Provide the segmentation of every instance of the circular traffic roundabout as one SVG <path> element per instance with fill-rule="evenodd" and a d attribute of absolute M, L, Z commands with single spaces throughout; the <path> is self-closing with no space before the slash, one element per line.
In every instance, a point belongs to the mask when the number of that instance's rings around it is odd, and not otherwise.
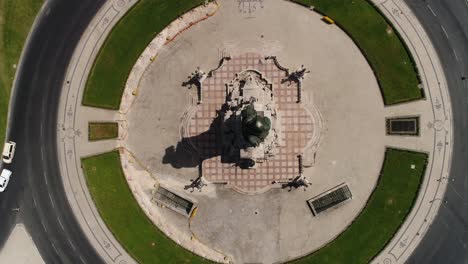
<path fill-rule="evenodd" d="M 331 263 L 398 262 L 393 245 L 409 245 L 408 235 L 417 221 L 428 222 L 436 207 L 422 209 L 422 202 L 442 194 L 444 186 L 433 189 L 432 175 L 445 173 L 447 166 L 441 165 L 448 155 L 449 143 L 451 124 L 450 111 L 436 117 L 437 102 L 448 102 L 443 79 L 438 80 L 439 95 L 435 95 L 432 76 L 425 69 L 424 62 L 410 50 L 402 35 L 372 2 L 357 1 L 354 6 L 336 1 L 239 1 L 160 5 L 146 1 L 135 3 L 117 1 L 111 5 L 117 25 L 99 29 L 112 13 L 103 11 L 96 28 L 79 48 L 88 49 L 89 56 L 76 56 L 74 62 L 83 72 L 69 70 L 67 98 L 60 103 L 64 118 L 59 125 L 64 132 L 60 139 L 64 175 L 68 175 L 70 186 L 75 176 L 87 202 L 85 210 L 77 202 L 76 209 L 92 211 L 97 223 L 88 227 L 105 241 L 101 251 L 113 261 L 152 263 L 160 261 L 195 262 L 271 263 L 294 261 L 312 263 Z M 363 16 L 350 22 L 349 13 L 357 12 Z M 155 11 L 166 15 L 156 18 L 149 18 Z M 374 27 L 363 29 L 361 19 Z M 445 143 L 439 144 L 436 139 L 445 135 Z M 438 108 L 450 109 L 449 104 Z"/>

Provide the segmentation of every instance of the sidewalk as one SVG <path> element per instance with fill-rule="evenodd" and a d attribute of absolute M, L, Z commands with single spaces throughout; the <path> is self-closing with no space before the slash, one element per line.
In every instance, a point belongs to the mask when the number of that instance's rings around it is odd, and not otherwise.
<path fill-rule="evenodd" d="M 100 217 L 88 190 L 84 176 L 80 166 L 81 162 L 81 157 L 111 150 L 117 147 L 117 141 L 112 140 L 99 142 L 87 148 L 81 142 L 87 141 L 87 120 L 77 120 L 76 115 L 86 115 L 91 109 L 81 106 L 82 92 L 86 82 L 86 78 L 103 43 L 113 27 L 138 0 L 113 0 L 105 3 L 90 24 L 80 40 L 67 71 L 59 107 L 58 127 L 59 135 L 57 139 L 61 173 L 66 194 L 72 209 L 84 233 L 98 253 L 106 263 L 114 263 L 123 264 L 136 263 L 119 244 Z M 98 109 L 91 112 L 94 120 L 119 121 L 119 112 Z"/>

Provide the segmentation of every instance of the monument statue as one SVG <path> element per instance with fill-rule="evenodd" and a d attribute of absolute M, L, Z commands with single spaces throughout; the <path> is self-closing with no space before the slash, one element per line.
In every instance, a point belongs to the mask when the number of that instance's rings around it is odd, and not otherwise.
<path fill-rule="evenodd" d="M 224 122 L 222 124 L 223 143 L 225 151 L 224 156 L 231 160 L 237 158 L 237 163 L 244 167 L 250 168 L 254 167 L 257 162 L 264 162 L 270 157 L 274 156 L 278 151 L 280 130 L 279 125 L 279 117 L 277 113 L 271 85 L 262 75 L 260 72 L 253 70 L 247 70 L 237 74 L 235 79 L 227 85 L 225 111 L 222 113 Z"/>
<path fill-rule="evenodd" d="M 254 146 L 258 146 L 259 144 L 263 142 L 268 135 L 271 127 L 271 120 L 267 117 L 258 115 L 253 106 L 248 104 L 241 112 L 242 120 L 242 132 L 244 137 L 248 142 Z"/>

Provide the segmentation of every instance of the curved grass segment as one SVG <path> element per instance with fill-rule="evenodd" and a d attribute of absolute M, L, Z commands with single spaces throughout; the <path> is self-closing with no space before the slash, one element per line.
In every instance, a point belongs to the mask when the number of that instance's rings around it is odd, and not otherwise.
<path fill-rule="evenodd" d="M 379 180 L 366 206 L 360 214 L 347 229 L 337 238 L 320 250 L 295 262 L 299 263 L 336 264 L 336 263 L 361 264 L 370 262 L 387 244 L 397 231 L 407 216 L 411 209 L 417 196 L 420 185 L 426 169 L 428 155 L 424 153 L 414 152 L 389 148 L 386 150 L 384 162 Z"/>
<path fill-rule="evenodd" d="M 113 29 L 104 43 L 98 55 L 88 78 L 82 101 L 83 105 L 117 110 L 119 108 L 126 80 L 133 66 L 141 54 L 154 37 L 168 25 L 178 17 L 189 10 L 205 2 L 204 0 L 140 0 L 117 24 Z"/>
<path fill-rule="evenodd" d="M 369 62 L 378 80 L 385 106 L 424 98 L 424 93 L 418 86 L 419 82 L 417 70 L 412 59 L 403 42 L 395 30 L 371 3 L 365 0 L 292 0 L 306 6 L 314 6 L 315 10 L 332 18 L 354 41 L 361 50 Z"/>
<path fill-rule="evenodd" d="M 206 263 L 209 262 L 189 252 L 164 235 L 145 215 L 134 198 L 128 186 L 121 167 L 119 152 L 117 151 L 110 152 L 82 159 L 82 166 L 91 195 L 102 218 L 115 237 L 131 256 L 141 264 L 168 263 Z"/>

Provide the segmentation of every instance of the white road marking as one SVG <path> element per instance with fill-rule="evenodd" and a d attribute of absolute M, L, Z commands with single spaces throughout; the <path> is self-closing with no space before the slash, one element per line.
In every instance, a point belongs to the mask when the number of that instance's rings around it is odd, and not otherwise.
<path fill-rule="evenodd" d="M 46 227 L 42 221 L 41 219 L 40 223 L 41 221 L 41 224 L 43 227 L 46 233 L 48 233 L 48 231 Z"/>
<path fill-rule="evenodd" d="M 58 255 L 58 253 L 57 249 L 54 244 L 54 243 L 51 243 L 54 250 Z"/>
<path fill-rule="evenodd" d="M 45 156 L 44 153 L 44 148 L 41 148 L 41 155 L 43 161 Z"/>
<path fill-rule="evenodd" d="M 61 218 L 57 218 L 57 219 L 62 230 L 64 230 L 63 224 L 62 223 L 60 219 Z"/>
<path fill-rule="evenodd" d="M 44 177 L 46 185 L 48 185 L 47 175 L 45 173 L 45 177 Z"/>
<path fill-rule="evenodd" d="M 70 244 L 74 251 L 76 251 L 76 249 L 74 245 L 70 239 L 67 239 L 69 244 Z"/>
<path fill-rule="evenodd" d="M 444 27 L 441 25 L 441 29 L 442 29 L 446 37 L 449 38 L 448 34 Z"/>
<path fill-rule="evenodd" d="M 427 6 L 428 8 L 433 15 L 433 16 L 437 17 L 437 16 L 433 10 L 428 4 Z"/>
<path fill-rule="evenodd" d="M 55 205 L 50 194 L 51 193 L 48 193 L 49 197 L 50 200 L 53 208 L 55 208 Z"/>
<path fill-rule="evenodd" d="M 44 149 L 45 148 L 41 148 L 41 160 L 43 161 L 45 160 Z M 46 185 L 48 185 L 47 175 L 45 171 L 44 173 L 44 176 Z"/>
<path fill-rule="evenodd" d="M 457 192 L 455 188 L 451 185 L 449 185 L 457 196 L 459 196 L 459 198 L 464 198 L 459 194 L 461 193 Z"/>
<path fill-rule="evenodd" d="M 79 257 L 82 263 L 86 263 L 80 254 Z"/>
<path fill-rule="evenodd" d="M 459 61 L 459 57 L 458 57 L 456 52 L 455 49 L 452 48 L 452 51 L 457 61 Z"/>
<path fill-rule="evenodd" d="M 41 123 L 40 128 L 40 137 L 42 140 L 43 136 L 43 130 L 44 132 L 43 127 L 43 123 Z"/>
<path fill-rule="evenodd" d="M 32 197 L 34 206 L 35 207 L 37 208 L 36 200 L 35 200 L 34 196 Z"/>

